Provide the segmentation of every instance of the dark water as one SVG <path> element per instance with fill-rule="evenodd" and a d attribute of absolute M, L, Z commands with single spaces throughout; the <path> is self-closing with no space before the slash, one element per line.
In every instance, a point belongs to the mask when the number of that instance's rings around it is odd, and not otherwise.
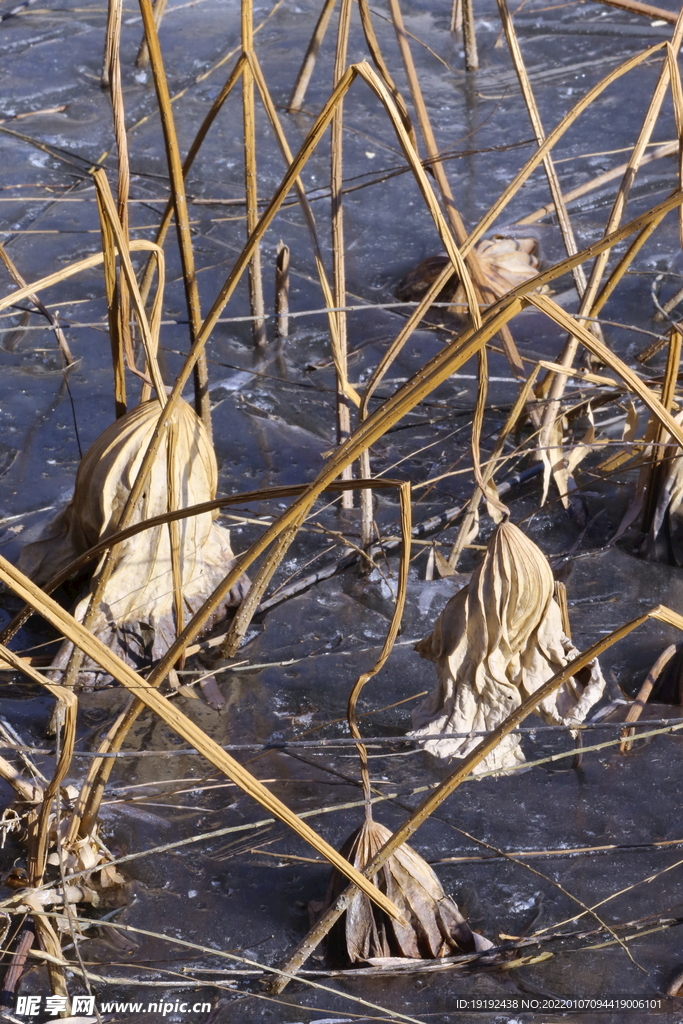
<path fill-rule="evenodd" d="M 658 996 L 683 965 L 679 932 L 659 923 L 683 917 L 682 880 L 680 847 L 648 844 L 683 839 L 678 810 L 683 751 L 677 734 L 647 741 L 623 758 L 613 747 L 586 753 L 577 771 L 567 759 L 512 777 L 467 782 L 416 835 L 414 843 L 479 930 L 492 938 L 548 928 L 581 911 L 569 894 L 588 906 L 633 885 L 599 912 L 608 924 L 652 920 L 629 946 L 633 960 L 592 921 L 596 938 L 547 943 L 552 958 L 508 972 L 448 972 L 407 978 L 321 979 L 333 992 L 293 985 L 274 1003 L 256 980 L 220 974 L 231 965 L 215 956 L 137 935 L 137 946 L 117 946 L 106 928 L 81 943 L 82 956 L 108 981 L 93 985 L 101 999 L 209 1001 L 216 1021 L 382 1020 L 381 1013 L 347 1001 L 348 994 L 435 1024 L 468 1018 L 456 1011 L 456 996 Z M 113 145 L 109 100 L 99 85 L 106 8 L 68 3 L 25 12 L 1 23 L 0 238 L 29 282 L 100 249 L 95 193 L 86 172 Z M 113 418 L 102 272 L 96 269 L 64 282 L 41 296 L 59 315 L 78 363 L 65 380 L 53 336 L 36 315 L 1 314 L 0 552 L 11 558 L 71 493 L 81 445 L 85 449 Z M 239 654 L 248 664 L 219 673 L 224 709 L 179 697 L 178 705 L 222 745 L 347 735 L 343 722 L 308 731 L 343 718 L 350 685 L 376 658 L 391 615 L 391 588 L 377 574 L 360 580 L 352 571 L 272 609 Z M 328 870 L 282 825 L 231 832 L 127 863 L 127 902 L 111 919 L 273 966 L 308 929 L 308 901 L 323 898 Z M 334 383 L 324 316 L 298 317 L 284 346 L 271 341 L 263 362 L 254 361 L 249 322 L 220 323 L 208 344 L 214 431 L 224 493 L 305 481 L 317 475 L 333 442 Z M 455 152 L 446 167 L 465 225 L 473 227 L 531 152 L 531 130 L 491 0 L 476 3 L 481 71 L 465 75 L 461 41 L 448 33 L 449 7 L 404 3 L 406 28 L 440 57 L 411 42 L 439 146 Z M 631 476 L 608 485 L 580 474 L 589 525 L 585 531 L 553 502 L 539 511 L 539 486 L 533 481 L 511 493 L 512 514 L 549 555 L 576 554 L 564 563 L 574 640 L 582 648 L 659 602 L 681 609 L 682 571 L 638 561 L 625 549 L 606 548 L 630 499 Z M 103 810 L 104 839 L 119 856 L 263 819 L 261 810 L 192 754 L 121 759 Z M 548 131 L 585 91 L 627 57 L 670 37 L 671 27 L 594 4 L 525 3 L 515 23 L 545 126 Z M 391 303 L 401 276 L 441 245 L 409 173 L 348 193 L 345 203 L 349 304 Z M 170 8 L 160 32 L 183 150 L 236 59 L 210 70 L 239 43 L 239 5 L 209 0 Z M 467 445 L 477 366 L 469 364 L 373 448 L 373 471 L 420 482 L 469 462 Z M 336 846 L 361 822 L 361 808 L 332 809 L 358 800 L 356 755 L 347 747 L 297 750 L 307 763 L 279 750 L 241 752 L 238 757 L 296 811 L 320 811 L 310 821 Z M 414 698 L 434 683 L 433 669 L 411 651 L 457 587 L 455 580 L 425 581 L 425 555 L 413 562 L 408 606 L 398 647 L 361 698 L 365 734 L 390 738 L 406 731 Z M 660 71 L 657 57 L 608 90 L 565 137 L 554 153 L 565 192 L 626 159 Z M 122 59 L 132 175 L 132 236 L 150 238 L 169 190 L 151 78 L 133 67 L 142 27 L 133 4 L 125 10 Z M 333 38 L 326 40 L 301 114 L 282 113 L 319 8 L 306 0 L 289 0 L 274 12 L 256 7 L 256 48 L 293 149 L 300 144 L 329 91 Z M 652 321 L 651 282 L 663 272 L 662 298 L 678 288 L 681 265 L 676 221 L 669 216 L 639 255 L 628 277 L 604 311 L 605 318 L 646 331 L 662 329 Z M 345 175 L 353 186 L 404 164 L 396 139 L 376 99 L 358 82 L 346 100 Z M 241 206 L 197 201 L 190 206 L 202 308 L 207 311 L 245 239 Z M 240 90 L 235 91 L 192 169 L 187 188 L 194 200 L 233 200 L 242 197 Z M 278 215 L 262 246 L 267 301 L 272 294 L 275 247 L 280 237 L 292 248 L 292 310 L 318 310 L 322 303 L 302 216 L 293 205 Z M 447 770 L 403 745 L 372 747 L 372 776 L 408 807 Z M 606 653 L 601 661 L 611 697 L 634 690 L 673 632 L 650 623 Z M 350 377 L 364 382 L 404 320 L 398 311 L 369 308 L 349 315 Z M 166 380 L 178 372 L 188 339 L 179 258 L 169 243 L 162 344 Z M 42 747 L 51 705 L 29 685 L 4 675 L 1 712 L 30 744 Z M 89 751 L 124 703 L 114 689 L 81 696 L 79 750 Z M 511 325 L 523 358 L 555 358 L 563 340 L 560 330 L 529 311 Z M 648 164 L 631 192 L 627 219 L 662 200 L 676 184 L 675 159 Z M 472 477 L 467 473 L 415 491 L 414 519 L 428 518 L 468 497 Z M 613 183 L 571 206 L 579 246 L 598 238 L 608 214 Z M 417 331 L 389 374 L 391 381 L 408 378 L 450 335 L 436 328 Z M 493 351 L 486 435 L 494 431 L 516 394 L 506 361 Z M 258 112 L 259 190 L 267 198 L 281 179 L 282 163 L 262 111 Z M 559 850 L 617 844 L 620 851 L 529 859 L 534 871 L 487 853 L 463 832 L 504 850 Z M 179 742 L 165 725 L 143 714 L 130 738 L 131 750 L 173 750 Z M 549 201 L 544 175 L 537 170 L 499 222 L 510 223 Z M 329 543 L 313 532 L 302 534 L 280 570 L 281 582 Z M 374 20 L 378 37 L 400 88 L 408 93 L 393 33 L 382 7 Z M 650 339 L 629 329 L 606 325 L 605 338 L 628 362 Z M 524 739 L 529 760 L 572 747 L 571 737 L 539 732 Z M 501 1009 L 471 1020 L 621 1020 L 620 1014 L 539 1016 Z M 329 151 L 324 140 L 302 175 L 308 190 L 322 189 L 328 179 Z M 547 261 L 562 258 L 560 234 L 550 217 L 537 227 Z M 357 534 L 357 511 L 320 510 L 324 526 Z M 397 528 L 397 499 L 384 491 L 376 515 L 389 532 Z M 313 202 L 326 257 L 330 257 L 327 199 Z M 653 140 L 676 137 L 670 100 L 666 100 Z M 394 800 L 379 805 L 376 818 L 392 828 L 406 813 Z M 223 317 L 249 316 L 244 282 Z M 233 544 L 240 551 L 258 534 L 259 526 L 235 526 Z M 47 977 L 34 967 L 21 991 L 47 993 Z M 349 59 L 367 56 L 355 13 Z M 48 638 L 37 625 L 19 635 L 25 649 Z M 109 1020 L 151 1020 L 155 1013 L 125 1011 Z M 588 732 L 585 745 L 610 739 L 614 730 Z M 77 758 L 69 781 L 80 781 L 89 761 Z M 573 309 L 568 278 L 555 288 Z M 214 987 L 182 979 L 190 968 Z M 621 413 L 613 407 L 598 413 L 598 423 Z M 461 568 L 471 570 L 478 555 L 468 552 Z M 5 851 L 8 868 L 17 852 L 10 841 Z M 619 439 L 623 420 L 605 429 Z M 37 757 L 47 776 L 54 762 Z M 112 183 L 116 161 L 104 159 Z M 648 365 L 661 373 L 663 355 Z M 188 1019 L 172 1009 L 164 1019 Z M 683 1019 L 671 1009 L 661 1019 Z"/>

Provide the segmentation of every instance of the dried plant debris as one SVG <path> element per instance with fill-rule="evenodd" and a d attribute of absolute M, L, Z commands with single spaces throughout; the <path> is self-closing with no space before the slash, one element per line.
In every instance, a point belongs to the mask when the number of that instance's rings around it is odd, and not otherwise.
<path fill-rule="evenodd" d="M 415 646 L 421 656 L 436 663 L 439 681 L 435 690 L 414 712 L 412 737 L 436 733 L 464 733 L 494 729 L 531 694 L 579 653 L 563 633 L 560 609 L 553 596 L 553 577 L 548 561 L 538 547 L 509 521 L 503 521 L 496 529 L 489 542 L 486 555 L 469 583 L 450 599 L 436 623 L 433 632 Z M 591 707 L 601 698 L 605 684 L 597 659 L 539 705 L 537 712 L 547 724 L 572 724 L 582 722 Z M 478 765 L 477 772 L 511 768 L 525 761 L 518 738 L 510 735 Z M 425 748 L 436 757 L 465 757 L 480 741 L 479 736 L 425 740 Z"/>
<path fill-rule="evenodd" d="M 379 910 L 362 893 L 357 893 L 346 912 L 331 931 L 328 940 L 328 953 L 336 963 L 366 963 L 381 967 L 389 958 L 430 959 L 485 950 L 493 945 L 489 940 L 471 930 L 454 901 L 446 895 L 434 871 L 410 846 L 404 844 L 388 860 L 371 881 L 399 907 L 408 924 L 403 926 Z M 349 837 L 340 852 L 360 871 L 384 845 L 392 833 L 384 826 L 369 818 Z M 349 883 L 337 870 L 332 871 L 326 897 L 325 909 L 333 904 Z"/>
<path fill-rule="evenodd" d="M 172 543 L 177 547 L 183 617 L 186 622 L 227 573 L 234 561 L 229 532 L 214 522 L 215 513 L 205 513 L 180 520 L 173 534 L 167 524 L 141 532 L 116 546 L 113 569 L 90 629 L 120 656 L 139 668 L 164 655 L 183 625 L 175 621 Z M 18 566 L 40 586 L 82 553 L 115 531 L 160 415 L 160 404 L 154 399 L 134 408 L 107 428 L 88 450 L 79 466 L 73 498 L 67 507 L 54 518 L 37 541 L 23 548 Z M 217 488 L 216 456 L 204 426 L 189 405 L 181 401 L 173 415 L 168 435 L 174 439 L 171 454 L 162 449 L 151 470 L 147 485 L 129 523 L 134 524 L 163 513 L 214 499 Z M 208 626 L 225 615 L 225 607 L 238 604 L 249 586 L 243 579 L 217 610 Z M 82 622 L 94 584 L 75 606 L 74 615 Z M 71 645 L 64 645 L 54 664 L 65 664 Z"/>
<path fill-rule="evenodd" d="M 483 278 L 495 296 L 499 298 L 515 287 L 534 277 L 539 271 L 538 240 L 534 237 L 507 237 L 497 236 L 491 239 L 484 239 L 475 246 L 474 252 L 479 262 Z M 419 301 L 443 271 L 449 260 L 445 252 L 427 258 L 411 271 L 400 283 L 397 289 L 397 296 L 403 301 Z M 464 289 L 455 272 L 447 282 L 438 299 L 451 302 L 461 311 L 467 303 Z"/>
<path fill-rule="evenodd" d="M 648 534 L 643 545 L 643 554 L 651 560 L 679 566 L 683 566 L 683 456 L 677 448 L 676 454 L 669 459 L 666 465 L 666 474 L 658 493 L 656 506 Z"/>

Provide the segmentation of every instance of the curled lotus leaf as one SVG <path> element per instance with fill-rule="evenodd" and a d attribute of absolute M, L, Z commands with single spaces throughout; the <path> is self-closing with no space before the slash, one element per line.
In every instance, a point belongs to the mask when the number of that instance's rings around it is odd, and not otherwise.
<path fill-rule="evenodd" d="M 480 241 L 474 248 L 484 282 L 489 287 L 495 298 L 499 298 L 526 281 L 534 277 L 539 271 L 538 241 L 535 236 L 523 237 L 496 237 Z M 435 282 L 450 260 L 445 252 L 428 257 L 407 274 L 397 287 L 397 296 L 404 301 L 418 301 Z M 443 301 L 452 301 L 456 312 L 462 312 L 467 303 L 465 291 L 455 272 L 448 280 L 439 298 Z"/>
<path fill-rule="evenodd" d="M 348 909 L 331 931 L 328 940 L 328 950 L 334 961 L 347 963 L 372 962 L 386 958 L 430 959 L 484 950 L 493 946 L 490 941 L 472 931 L 456 904 L 444 891 L 434 871 L 420 855 L 405 843 L 386 862 L 371 881 L 398 906 L 407 922 L 405 926 L 390 918 L 375 906 L 360 892 L 355 895 Z M 383 825 L 369 818 L 349 837 L 340 852 L 360 871 L 384 845 L 392 833 Z M 349 883 L 338 871 L 332 870 L 325 905 L 330 907 Z"/>
<path fill-rule="evenodd" d="M 173 536 L 168 525 L 153 527 L 121 542 L 114 549 L 113 568 L 91 626 L 92 631 L 127 661 L 140 668 L 165 654 L 180 630 L 175 619 L 172 543 L 176 544 L 185 623 L 227 573 L 234 561 L 229 532 L 215 522 L 215 513 L 209 512 L 179 520 Z M 22 550 L 18 567 L 41 586 L 73 560 L 115 531 L 160 415 L 160 405 L 155 398 L 136 407 L 110 425 L 89 448 L 80 464 L 71 501 L 45 528 L 41 536 Z M 152 467 L 147 484 L 129 522 L 134 524 L 167 512 L 214 499 L 217 491 L 217 467 L 215 454 L 204 425 L 187 403 L 181 401 L 172 417 L 167 437 Z M 249 585 L 243 578 L 217 610 L 212 622 L 224 616 L 226 607 L 239 603 Z M 83 620 L 94 583 L 75 605 L 74 616 Z M 71 646 L 64 644 L 54 664 L 65 664 Z"/>
<path fill-rule="evenodd" d="M 426 700 L 413 712 L 411 737 L 437 733 L 466 733 L 493 730 L 528 697 L 579 653 L 563 632 L 560 608 L 554 599 L 554 583 L 551 568 L 543 553 L 519 528 L 504 520 L 493 533 L 484 558 L 467 585 L 450 599 L 429 635 L 415 646 L 420 655 L 436 664 L 439 683 Z M 601 696 L 605 685 L 597 659 L 538 705 L 537 714 L 548 724 L 579 724 Z M 478 765 L 477 772 L 511 768 L 525 762 L 518 737 L 510 734 Z M 423 746 L 432 754 L 441 758 L 464 757 L 480 742 L 480 736 L 463 736 L 426 739 Z"/>

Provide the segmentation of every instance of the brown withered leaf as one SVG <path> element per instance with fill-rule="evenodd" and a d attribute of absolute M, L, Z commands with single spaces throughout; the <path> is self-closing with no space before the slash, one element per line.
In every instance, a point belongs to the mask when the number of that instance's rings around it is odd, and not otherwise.
<path fill-rule="evenodd" d="M 134 408 L 110 425 L 87 451 L 78 469 L 72 502 L 47 525 L 40 538 L 23 549 L 18 566 L 40 586 L 93 545 L 114 532 L 160 415 L 160 404 L 153 399 Z M 170 531 L 166 524 L 137 534 L 116 546 L 112 571 L 91 630 L 123 659 L 139 667 L 161 657 L 176 637 Z M 203 424 L 188 404 L 181 402 L 171 418 L 176 450 L 171 461 L 164 443 L 152 469 L 142 497 L 132 517 L 132 524 L 169 511 L 169 493 L 176 494 L 176 507 L 181 508 L 214 499 L 217 488 L 217 465 L 214 451 Z M 234 561 L 229 532 L 214 522 L 215 513 L 205 513 L 179 521 L 177 529 L 182 595 L 186 622 L 225 575 Z M 239 603 L 249 584 L 243 580 L 236 586 L 211 622 L 225 615 L 225 606 Z M 89 600 L 87 595 L 76 604 L 74 616 L 82 621 Z M 63 645 L 55 664 L 65 663 L 71 645 Z"/>
<path fill-rule="evenodd" d="M 413 737 L 437 733 L 466 733 L 494 729 L 531 694 L 579 653 L 563 632 L 560 608 L 554 599 L 554 580 L 548 561 L 538 547 L 509 521 L 503 521 L 492 534 L 485 557 L 468 584 L 450 599 L 436 623 L 432 633 L 416 645 L 417 653 L 436 664 L 439 682 L 432 694 L 413 712 Z M 573 724 L 581 722 L 602 694 L 605 683 L 597 660 L 593 662 L 539 705 L 537 712 L 547 724 Z M 477 766 L 479 772 L 513 767 L 525 761 L 518 738 L 510 734 Z M 426 739 L 424 747 L 438 757 L 465 757 L 480 741 L 480 737 Z"/>
<path fill-rule="evenodd" d="M 346 912 L 330 932 L 328 939 L 328 951 L 333 961 L 345 963 L 356 963 L 388 958 L 430 959 L 483 950 L 493 946 L 488 940 L 472 931 L 452 899 L 446 895 L 434 871 L 410 846 L 404 844 L 388 860 L 372 880 L 398 907 L 409 924 L 404 926 L 393 920 L 376 907 L 362 893 L 357 893 Z M 349 838 L 340 851 L 359 871 L 370 861 L 391 836 L 391 831 L 369 818 Z M 333 869 L 328 887 L 324 909 L 332 905 L 349 883 L 340 873 Z"/>
<path fill-rule="evenodd" d="M 496 298 L 500 298 L 509 291 L 535 276 L 539 272 L 538 241 L 534 236 L 524 237 L 496 237 L 480 241 L 475 247 L 474 251 L 478 259 L 484 279 Z M 446 253 L 440 253 L 424 260 L 401 281 L 396 291 L 398 298 L 405 301 L 418 301 L 437 279 L 449 261 Z M 454 312 L 462 312 L 467 303 L 464 289 L 455 273 L 448 281 L 439 297 L 440 301 L 451 301 L 458 307 Z"/>

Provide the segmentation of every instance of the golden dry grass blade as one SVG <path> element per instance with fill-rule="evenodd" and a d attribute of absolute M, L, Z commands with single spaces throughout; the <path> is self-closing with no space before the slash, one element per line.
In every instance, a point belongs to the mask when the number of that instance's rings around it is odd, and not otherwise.
<path fill-rule="evenodd" d="M 676 130 L 678 138 L 678 160 L 679 188 L 683 187 L 683 88 L 675 50 L 673 46 L 669 43 L 666 54 L 673 102 Z M 683 247 L 683 211 L 679 210 L 679 242 Z"/>
<path fill-rule="evenodd" d="M 462 219 L 456 208 L 450 185 L 439 157 L 439 150 L 435 139 L 415 68 L 398 0 L 389 0 L 390 11 L 420 129 L 437 185 L 441 194 L 449 223 L 458 244 L 462 245 L 467 235 Z M 464 288 L 473 325 L 477 328 L 481 325 L 477 295 L 469 269 L 464 267 L 456 266 L 457 271 Z M 476 257 L 471 261 L 472 271 L 476 277 Z"/>
<path fill-rule="evenodd" d="M 125 114 L 121 77 L 120 46 L 123 0 L 109 0 L 109 14 L 105 49 L 107 64 L 106 74 L 109 85 L 112 105 L 114 133 L 117 151 L 117 211 L 123 237 L 129 242 L 128 215 L 128 203 L 130 184 L 130 176 Z M 134 362 L 130 329 L 130 306 L 128 290 L 124 280 L 119 279 L 117 291 L 117 311 L 119 322 L 118 331 L 125 354 L 130 366 L 134 366 Z"/>
<path fill-rule="evenodd" d="M 601 187 L 605 184 L 623 175 L 627 169 L 628 164 L 624 163 L 599 175 L 587 182 L 563 194 L 562 199 L 565 205 Z M 672 155 L 679 151 L 679 144 L 676 140 L 657 146 L 653 152 L 643 157 L 641 161 L 641 167 L 655 160 Z M 554 211 L 555 207 L 553 201 L 514 222 L 518 225 L 530 225 L 539 221 Z"/>
<path fill-rule="evenodd" d="M 540 147 L 545 139 L 545 133 L 512 20 L 506 0 L 497 0 L 499 10 L 510 53 L 520 85 L 537 143 Z M 551 154 L 547 153 L 542 160 L 567 255 L 573 255 L 577 250 L 577 245 Z M 579 299 L 583 294 L 587 283 L 583 268 L 580 264 L 573 271 L 574 280 Z"/>
<path fill-rule="evenodd" d="M 144 68 L 148 66 L 150 57 L 146 33 L 142 39 L 136 59 L 136 68 Z M 154 0 L 153 11 L 154 23 L 157 34 L 167 5 L 167 0 Z"/>
<path fill-rule="evenodd" d="M 656 52 L 666 47 L 666 43 L 659 43 L 636 55 L 614 69 L 581 98 L 546 138 L 544 142 L 530 158 L 472 231 L 462 246 L 464 255 L 468 253 L 497 219 L 525 182 L 559 140 L 581 115 L 611 84 L 634 68 L 650 60 Z"/>
<path fill-rule="evenodd" d="M 339 854 L 227 753 L 199 727 L 184 715 L 78 622 L 0 555 L 0 579 L 16 594 L 29 604 L 55 628 L 130 691 L 207 759 L 268 811 L 291 828 L 332 864 L 349 877 L 360 877 Z M 364 893 L 393 918 L 398 913 L 389 899 L 362 878 Z"/>
<path fill-rule="evenodd" d="M 671 43 L 665 43 L 665 57 L 658 80 L 636 142 L 631 153 L 626 170 L 613 204 L 604 233 L 609 234 L 617 228 L 620 222 L 628 196 L 658 117 L 670 83 L 671 57 L 677 54 L 683 39 L 683 10 L 678 17 Z M 609 255 L 609 249 L 602 252 L 596 259 L 591 272 L 586 292 L 583 297 L 579 313 L 587 314 L 596 295 Z"/>
<path fill-rule="evenodd" d="M 395 832 L 379 853 L 363 871 L 371 878 L 401 844 L 408 841 L 417 829 L 459 786 L 477 765 L 544 700 L 550 696 L 580 670 L 619 640 L 650 619 L 665 622 L 683 631 L 683 617 L 660 605 L 615 630 L 571 662 L 539 688 L 518 707 L 463 760 L 456 770 L 428 795 Z M 347 908 L 354 891 L 351 885 L 342 895 L 337 902 L 319 921 L 280 968 L 288 975 L 296 973 Z M 280 993 L 289 981 L 281 977 L 271 985 L 271 992 Z"/>
<path fill-rule="evenodd" d="M 114 402 L 116 419 L 126 414 L 127 407 L 124 354 L 124 350 L 119 328 L 120 324 L 118 312 L 118 289 L 116 267 L 116 253 L 113 235 L 98 196 L 97 201 L 100 224 L 104 269 L 105 288 L 114 379 Z"/>
<path fill-rule="evenodd" d="M 56 340 L 65 362 L 66 366 L 71 365 L 74 361 L 66 338 L 54 315 L 50 312 L 37 295 L 31 294 L 29 298 L 31 302 L 53 328 Z M 0 257 L 15 283 L 20 287 L 25 287 L 26 283 L 4 245 L 0 244 Z"/>
<path fill-rule="evenodd" d="M 653 393 L 630 368 L 572 317 L 547 296 L 536 294 L 527 294 L 526 301 L 534 305 L 557 323 L 575 336 L 590 352 L 622 378 L 632 392 L 638 395 L 664 429 L 674 437 L 683 448 L 683 428 Z"/>
<path fill-rule="evenodd" d="M 336 452 L 323 472 L 302 497 L 289 508 L 237 561 L 236 566 L 193 618 L 167 655 L 168 660 L 162 659 L 151 678 L 162 678 L 180 650 L 195 637 L 220 600 L 239 576 L 298 515 L 300 503 L 309 506 L 328 484 L 337 477 L 343 465 L 352 463 L 366 447 L 374 443 L 389 428 L 456 370 L 522 309 L 521 297 L 565 272 L 577 264 L 617 242 L 683 202 L 683 194 L 677 193 L 663 203 L 637 218 L 623 228 L 521 285 L 490 308 L 485 315 L 483 327 L 476 332 L 468 328 L 442 352 L 434 357 L 374 413 L 361 424 L 346 444 Z M 632 375 L 638 386 L 642 388 L 639 379 Z"/>
<path fill-rule="evenodd" d="M 336 321 L 336 334 L 330 338 L 337 347 L 335 366 L 337 373 L 337 391 L 336 418 L 337 444 L 341 445 L 347 440 L 351 429 L 350 410 L 346 395 L 346 387 L 348 382 L 347 345 L 346 286 L 343 203 L 343 96 L 335 108 L 330 128 L 330 207 L 333 269 L 333 297 Z M 333 75 L 333 85 L 337 86 L 345 72 L 352 4 L 351 0 L 340 0 L 340 6 Z M 351 508 L 353 503 L 353 491 L 345 491 L 342 497 L 342 507 Z M 351 465 L 342 470 L 341 479 L 351 479 L 353 475 Z"/>
<path fill-rule="evenodd" d="M 649 531 L 656 508 L 663 479 L 662 473 L 666 456 L 666 442 L 668 438 L 668 432 L 660 421 L 655 426 L 649 467 L 643 467 L 643 473 L 648 472 L 649 476 L 646 486 L 642 528 L 645 533 Z M 683 335 L 675 328 L 671 328 L 661 396 L 662 405 L 670 414 L 673 406 L 679 371 Z"/>
<path fill-rule="evenodd" d="M 538 363 L 521 388 L 504 425 L 500 432 L 495 446 L 482 475 L 485 487 L 493 478 L 498 460 L 502 452 L 508 436 L 515 427 L 529 399 L 539 371 Z M 478 507 L 484 493 L 478 483 L 470 500 L 448 559 L 448 563 L 453 569 L 457 569 L 459 559 L 466 544 L 471 543 L 472 532 L 477 516 Z"/>
<path fill-rule="evenodd" d="M 677 14 L 673 12 L 648 4 L 640 2 L 640 0 L 599 0 L 597 1 L 613 7 L 639 14 L 652 19 L 662 20 L 675 25 Z"/>
<path fill-rule="evenodd" d="M 106 174 L 103 169 L 97 169 L 93 175 L 103 214 L 108 221 L 118 252 L 122 271 L 132 299 L 141 334 L 142 342 L 151 376 L 160 404 L 164 405 L 166 401 L 166 392 L 156 356 L 156 346 L 140 294 L 135 273 L 130 258 L 130 245 L 117 217 L 113 199 Z M 159 288 L 163 287 L 164 274 L 163 269 L 163 252 L 157 246 L 156 250 L 159 263 Z"/>
<path fill-rule="evenodd" d="M 258 223 L 258 185 L 256 151 L 254 83 L 251 65 L 246 63 L 242 74 L 245 196 L 246 200 L 246 220 L 247 238 L 251 235 Z M 249 289 L 252 316 L 255 317 L 252 327 L 254 344 L 258 349 L 266 344 L 266 328 L 264 316 L 265 311 L 263 293 L 260 247 L 256 243 L 248 267 Z M 253 50 L 253 27 L 252 0 L 241 0 L 241 39 L 243 52 L 249 55 Z"/>
<path fill-rule="evenodd" d="M 403 120 L 404 126 L 410 137 L 414 148 L 418 149 L 416 137 L 405 102 L 394 81 L 385 62 L 375 34 L 368 0 L 358 0 L 358 4 L 361 21 L 367 45 L 374 64 L 391 94 Z"/>
<path fill-rule="evenodd" d="M 301 179 L 297 178 L 294 184 L 311 240 L 316 267 L 327 312 L 328 328 L 330 333 L 331 349 L 338 381 L 341 381 L 345 396 L 357 407 L 361 401 L 358 394 L 345 377 L 339 359 L 339 345 L 334 297 L 328 279 L 318 238 L 315 219 Z M 287 166 L 291 165 L 294 159 L 256 55 L 253 51 L 248 57 L 260 96 Z"/>
<path fill-rule="evenodd" d="M 296 523 L 281 533 L 266 555 L 256 578 L 253 582 L 233 618 L 220 651 L 220 658 L 232 658 L 239 648 L 253 617 L 266 589 L 295 536 L 301 523 Z"/>
<path fill-rule="evenodd" d="M 240 78 L 247 59 L 245 55 L 241 54 L 236 64 L 218 95 L 212 104 L 202 123 L 183 163 L 182 169 L 184 178 L 186 178 L 203 143 L 205 138 L 233 88 Z M 170 198 L 165 208 L 155 240 L 158 246 L 163 247 L 167 233 L 173 218 L 174 209 L 173 198 Z M 149 260 L 140 285 L 141 297 L 146 303 L 151 285 L 154 268 Z"/>
<path fill-rule="evenodd" d="M 347 717 L 351 735 L 360 741 L 361 735 L 358 727 L 356 712 L 358 698 L 367 682 L 381 670 L 390 655 L 399 632 L 405 606 L 410 564 L 412 517 L 410 483 L 400 483 L 399 488 L 402 546 L 396 597 L 391 622 L 380 655 L 371 669 L 359 677 L 350 693 L 347 706 Z M 368 767 L 367 750 L 363 744 L 359 742 L 357 746 L 361 764 L 361 772 L 365 796 L 367 801 L 366 813 L 369 813 L 371 791 Z"/>
<path fill-rule="evenodd" d="M 25 298 L 29 298 L 33 292 L 37 293 L 42 290 L 61 282 L 83 271 L 93 268 L 104 262 L 104 253 L 100 252 L 75 262 L 62 269 L 23 287 L 15 290 L 0 299 L 0 311 Z M 147 251 L 159 253 L 160 249 L 155 243 L 145 240 L 132 240 L 129 245 L 130 251 Z"/>
<path fill-rule="evenodd" d="M 190 330 L 190 343 L 194 344 L 201 325 L 201 314 L 192 240 L 190 229 L 183 173 L 170 96 L 157 31 L 156 9 L 153 11 L 150 0 L 139 0 L 161 119 L 177 232 Z M 203 352 L 198 359 L 194 370 L 195 400 L 195 410 L 206 428 L 209 438 L 211 438 L 211 420 L 206 356 Z"/>

